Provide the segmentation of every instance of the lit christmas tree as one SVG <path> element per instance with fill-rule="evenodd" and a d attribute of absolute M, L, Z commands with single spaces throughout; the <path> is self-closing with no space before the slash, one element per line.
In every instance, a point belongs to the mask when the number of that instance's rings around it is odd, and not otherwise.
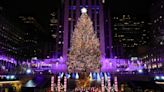
<path fill-rule="evenodd" d="M 71 48 L 68 57 L 68 63 L 67 61 L 68 68 L 68 72 L 72 73 L 73 72 L 99 72 L 100 66 L 100 58 L 99 39 L 97 37 L 95 31 L 94 33 L 92 22 L 90 18 L 87 14 L 87 11 L 84 7 L 82 10 L 82 14 L 78 20 L 73 33 L 72 32 L 71 44 Z"/>

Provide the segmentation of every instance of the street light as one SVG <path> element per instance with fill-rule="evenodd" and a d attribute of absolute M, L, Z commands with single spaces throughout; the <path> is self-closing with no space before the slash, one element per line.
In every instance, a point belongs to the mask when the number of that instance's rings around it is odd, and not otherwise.
<path fill-rule="evenodd" d="M 31 69 L 27 69 L 26 72 L 28 74 L 30 74 L 32 72 Z"/>
<path fill-rule="evenodd" d="M 141 69 L 138 70 L 139 73 L 143 73 L 143 70 Z"/>

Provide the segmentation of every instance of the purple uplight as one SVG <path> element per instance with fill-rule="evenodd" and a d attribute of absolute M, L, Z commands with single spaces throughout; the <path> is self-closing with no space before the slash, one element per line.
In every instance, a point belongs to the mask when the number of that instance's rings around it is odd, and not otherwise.
<path fill-rule="evenodd" d="M 112 61 L 108 59 L 103 59 L 105 60 L 101 61 L 102 67 L 101 68 L 101 72 L 106 72 L 115 71 L 116 69 L 115 64 L 114 66 L 114 62 L 113 64 Z"/>
<path fill-rule="evenodd" d="M 131 71 L 142 70 L 143 68 L 143 66 L 139 63 L 134 63 L 129 61 L 131 60 L 123 59 L 107 59 L 103 58 L 100 62 L 102 64 L 101 71 L 102 72 L 111 72 L 126 71 Z"/>
<path fill-rule="evenodd" d="M 143 69 L 143 67 L 140 63 L 136 63 L 129 61 L 131 60 L 123 59 L 115 59 L 101 58 L 100 62 L 102 66 L 100 70 L 102 71 L 100 72 L 111 72 L 126 71 L 134 71 Z M 37 69 L 46 70 L 51 70 L 52 73 L 67 72 L 67 67 L 65 59 L 62 57 L 58 58 L 52 58 L 46 59 L 43 61 L 39 60 L 35 62 L 32 63 L 35 64 L 36 66 L 40 66 L 38 67 L 37 68 Z M 45 69 L 44 66 L 47 66 Z"/>
<path fill-rule="evenodd" d="M 52 68 L 52 73 L 65 72 L 67 71 L 67 67 L 66 64 L 56 64 L 58 65 L 54 64 L 53 63 L 51 70 Z"/>
<path fill-rule="evenodd" d="M 0 60 L 2 60 L 10 63 L 17 64 L 16 60 L 13 58 L 8 57 L 3 55 L 1 55 L 0 58 Z"/>

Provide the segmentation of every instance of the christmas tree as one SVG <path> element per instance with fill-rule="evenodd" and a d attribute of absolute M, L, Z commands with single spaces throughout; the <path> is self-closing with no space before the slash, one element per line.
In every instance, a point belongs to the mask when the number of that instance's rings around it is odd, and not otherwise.
<path fill-rule="evenodd" d="M 100 47 L 99 40 L 95 32 L 94 33 L 92 22 L 90 18 L 87 14 L 86 12 L 87 12 L 85 8 L 82 9 L 82 14 L 78 20 L 76 25 L 75 26 L 74 32 L 72 33 L 71 42 L 71 47 L 70 51 L 68 55 L 68 60 L 67 64 L 68 68 L 68 72 L 72 73 L 73 72 L 99 72 L 100 66 L 100 52 L 99 45 Z"/>

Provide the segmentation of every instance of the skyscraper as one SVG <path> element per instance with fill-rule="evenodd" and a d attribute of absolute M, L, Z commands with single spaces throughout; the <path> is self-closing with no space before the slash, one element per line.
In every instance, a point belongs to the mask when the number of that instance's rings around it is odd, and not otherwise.
<path fill-rule="evenodd" d="M 103 5 L 104 5 L 102 0 L 66 0 L 64 3 L 64 37 L 63 54 L 64 58 L 68 57 L 67 56 L 68 51 L 69 53 L 70 43 L 71 33 L 73 32 L 75 24 L 76 24 L 77 20 L 81 14 L 80 13 L 81 8 L 83 7 L 87 8 L 88 12 L 88 14 L 93 22 L 94 30 L 95 32 L 96 30 L 97 35 L 100 40 L 100 44 L 101 56 L 104 57 L 106 56 L 105 49 L 106 48 L 105 45 L 105 38 L 104 21 L 104 9 Z M 111 35 L 110 33 L 109 35 Z"/>
<path fill-rule="evenodd" d="M 152 25 L 151 29 L 152 27 L 152 33 L 154 40 L 154 41 L 156 44 L 157 45 L 164 45 L 164 25 L 163 27 L 164 23 L 164 12 L 163 14 L 164 8 L 164 1 L 162 0 L 157 0 L 152 2 L 150 13 L 152 14 L 150 14 L 151 18 Z"/>
<path fill-rule="evenodd" d="M 44 31 L 45 32 L 43 28 L 41 26 L 37 21 L 35 17 L 33 16 L 25 15 L 27 16 L 20 16 L 18 17 L 20 21 L 19 22 L 19 23 L 21 26 L 24 32 L 25 36 L 24 35 L 25 41 L 25 42 L 26 43 L 22 44 L 24 48 L 22 48 L 25 52 L 26 50 L 27 55 L 26 56 L 25 55 L 26 59 L 31 59 L 33 57 L 42 57 L 44 53 L 43 54 L 39 52 L 41 52 L 45 49 L 41 47 L 45 46 L 40 42 L 43 40 L 38 39 L 41 35 L 41 33 L 42 35 Z M 30 47 L 30 49 L 26 48 L 29 47 Z M 40 50 L 43 49 L 42 51 Z"/>
<path fill-rule="evenodd" d="M 150 71 L 152 72 L 150 73 L 162 73 L 164 70 L 163 65 L 164 67 L 163 59 L 164 61 L 164 52 L 163 54 L 164 50 L 164 25 L 163 27 L 164 23 L 164 0 L 152 0 L 151 4 L 150 11 L 151 25 L 152 23 L 151 30 L 151 45 L 148 53 L 143 58 L 143 60 L 145 64 L 145 68 L 149 70 Z"/>
<path fill-rule="evenodd" d="M 21 29 L 19 29 L 12 24 L 6 19 L 2 16 L 0 14 L 0 55 L 3 55 L 17 59 L 21 57 L 20 56 L 22 52 L 22 50 L 20 50 L 22 42 L 23 44 L 25 40 L 24 40 L 23 36 L 24 34 L 19 30 Z"/>
<path fill-rule="evenodd" d="M 49 24 L 52 37 L 53 48 L 51 53 L 52 55 L 52 57 L 56 58 L 62 56 L 63 44 L 63 15 L 64 17 L 63 12 L 63 2 L 64 1 L 60 0 L 60 2 L 58 2 L 58 6 L 59 4 L 58 8 L 56 7 L 51 8 L 50 17 L 50 24 Z"/>
<path fill-rule="evenodd" d="M 122 58 L 126 57 L 127 58 L 134 57 L 132 56 L 138 57 L 139 55 L 140 54 L 145 53 L 145 46 L 149 45 L 148 44 L 149 36 L 147 28 L 147 22 L 144 20 L 137 18 L 133 16 L 127 15 L 123 15 L 121 16 L 114 16 L 112 20 L 113 40 L 113 47 L 114 53 L 113 51 L 114 56 Z"/>

